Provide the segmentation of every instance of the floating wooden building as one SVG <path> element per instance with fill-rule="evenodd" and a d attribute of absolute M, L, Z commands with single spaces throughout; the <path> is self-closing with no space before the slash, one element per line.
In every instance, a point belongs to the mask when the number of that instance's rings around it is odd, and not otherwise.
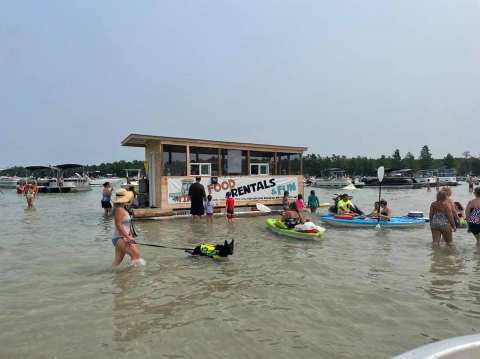
<path fill-rule="evenodd" d="M 291 198 L 296 197 L 298 193 L 303 193 L 304 184 L 303 177 L 303 153 L 308 148 L 287 146 L 219 141 L 134 134 L 130 134 L 122 142 L 122 146 L 145 147 L 145 155 L 146 171 L 149 182 L 148 189 L 149 206 L 163 211 L 183 213 L 190 207 L 188 192 L 190 185 L 195 181 L 195 177 L 200 177 L 208 195 L 212 195 L 217 208 L 224 207 L 225 193 L 230 192 L 236 201 L 236 206 L 252 207 L 257 203 L 269 205 L 280 205 L 284 191 L 288 191 Z"/>

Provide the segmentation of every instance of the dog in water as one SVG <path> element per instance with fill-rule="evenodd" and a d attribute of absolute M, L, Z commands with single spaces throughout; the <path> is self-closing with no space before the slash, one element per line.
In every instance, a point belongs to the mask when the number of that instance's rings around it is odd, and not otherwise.
<path fill-rule="evenodd" d="M 224 244 L 213 244 L 205 243 L 198 246 L 193 249 L 190 253 L 193 255 L 207 256 L 212 258 L 227 257 L 230 255 L 233 255 L 234 249 L 234 239 L 229 244 L 225 239 Z"/>

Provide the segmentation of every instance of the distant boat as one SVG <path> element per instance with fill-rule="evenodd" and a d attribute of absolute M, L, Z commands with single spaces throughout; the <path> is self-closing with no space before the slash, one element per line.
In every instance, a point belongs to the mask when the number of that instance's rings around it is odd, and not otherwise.
<path fill-rule="evenodd" d="M 64 176 L 65 171 L 80 168 L 83 170 L 83 166 L 78 164 L 62 164 L 54 166 L 30 166 L 25 168 L 34 173 L 36 172 L 44 175 L 44 177 L 32 177 L 29 179 L 37 181 L 38 193 L 69 193 L 82 192 L 91 190 L 90 181 L 89 177 L 82 171 L 82 174 L 75 172 L 73 176 L 65 177 Z"/>
<path fill-rule="evenodd" d="M 15 176 L 12 177 L 8 176 L 0 176 L 0 188 L 16 189 L 14 188 L 16 188 L 19 181 L 23 179 L 22 178 Z"/>
<path fill-rule="evenodd" d="M 413 175 L 413 171 L 409 169 L 404 169 L 402 170 L 387 170 L 387 176 L 385 176 L 382 182 L 382 187 L 385 188 L 408 189 L 421 188 L 426 185 L 417 182 Z M 379 187 L 380 183 L 377 177 L 366 177 L 361 180 L 365 183 L 365 187 Z"/>
<path fill-rule="evenodd" d="M 337 168 L 331 168 L 326 171 L 324 176 L 320 178 L 315 178 L 312 182 L 312 187 L 327 188 L 343 188 L 347 186 L 352 185 L 352 180 L 347 176 L 345 171 L 341 169 Z"/>

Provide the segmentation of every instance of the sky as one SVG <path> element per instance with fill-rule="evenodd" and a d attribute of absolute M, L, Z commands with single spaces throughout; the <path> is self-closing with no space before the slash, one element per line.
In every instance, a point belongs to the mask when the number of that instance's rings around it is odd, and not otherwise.
<path fill-rule="evenodd" d="M 120 142 L 130 133 L 305 146 L 312 152 L 324 155 L 371 156 L 390 155 L 398 147 L 403 155 L 409 150 L 418 157 L 422 145 L 428 144 L 435 158 L 450 153 L 459 157 L 466 149 L 479 156 L 477 127 L 480 117 L 480 0 L 352 0 L 348 1 L 298 0 L 213 0 L 131 1 L 109 0 L 0 1 L 0 166 L 69 163 L 91 164 L 118 160 L 144 159 L 144 150 L 120 146 Z"/>

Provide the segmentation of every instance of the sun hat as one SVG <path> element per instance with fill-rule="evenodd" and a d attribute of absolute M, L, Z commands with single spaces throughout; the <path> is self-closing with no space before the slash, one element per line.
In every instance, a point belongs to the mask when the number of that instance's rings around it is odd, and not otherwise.
<path fill-rule="evenodd" d="M 133 193 L 130 191 L 125 190 L 127 189 L 121 188 L 116 193 L 115 199 L 114 199 L 113 203 L 116 204 L 125 204 L 131 202 L 133 199 Z"/>

